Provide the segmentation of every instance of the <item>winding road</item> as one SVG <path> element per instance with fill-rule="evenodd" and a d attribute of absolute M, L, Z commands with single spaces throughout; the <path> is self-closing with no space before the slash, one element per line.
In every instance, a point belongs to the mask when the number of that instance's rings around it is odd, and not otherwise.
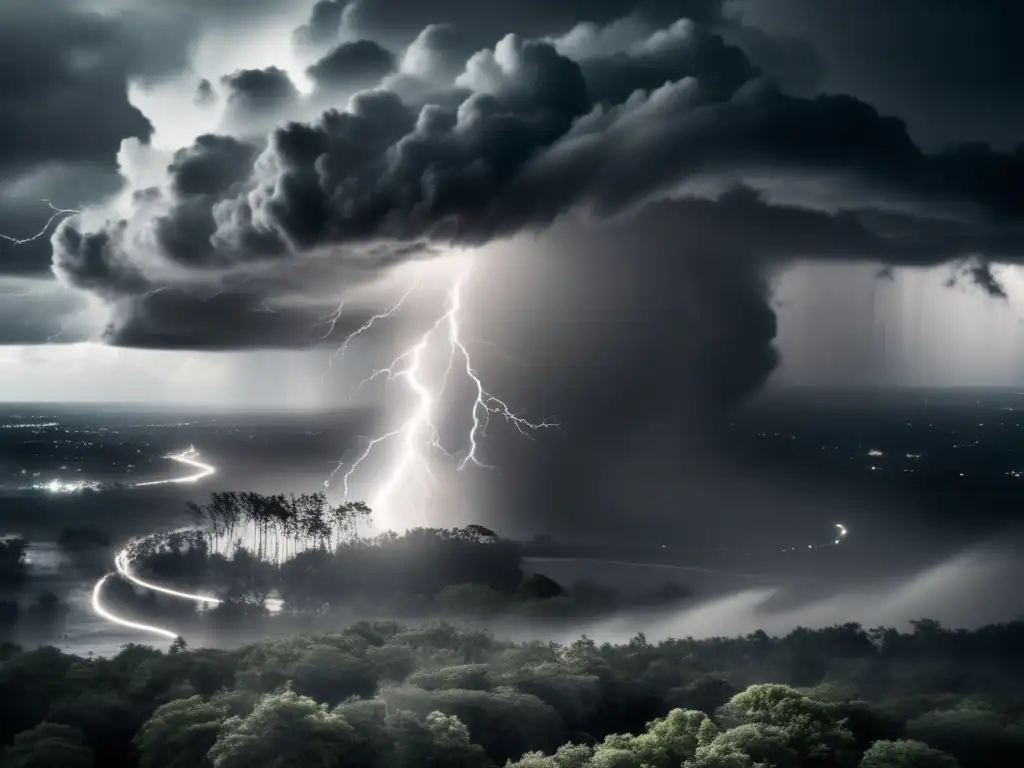
<path fill-rule="evenodd" d="M 134 539 L 118 552 L 114 559 L 115 572 L 126 580 L 139 587 L 182 599 L 191 600 L 197 603 L 209 605 L 218 605 L 221 601 L 212 597 L 175 590 L 145 581 L 134 574 L 131 569 L 131 550 Z M 91 603 L 93 612 L 104 620 L 123 627 L 148 633 L 172 640 L 179 638 L 179 633 L 166 628 L 125 619 L 112 612 L 104 606 L 102 599 L 103 586 L 115 573 L 108 573 L 96 582 L 92 590 Z M 131 487 L 137 488 L 169 484 L 193 484 L 215 473 L 215 467 L 200 460 L 199 455 L 193 445 L 188 450 L 164 457 L 194 469 L 189 474 L 166 479 L 137 483 Z"/>
<path fill-rule="evenodd" d="M 131 552 L 136 540 L 131 540 L 115 555 L 114 562 L 115 571 L 105 575 L 94 584 L 91 599 L 92 610 L 95 614 L 108 622 L 130 629 L 149 633 L 172 641 L 180 637 L 180 633 L 167 628 L 129 620 L 117 615 L 104 606 L 102 598 L 103 589 L 107 581 L 116 574 L 138 587 L 180 599 L 189 600 L 202 605 L 219 605 L 222 601 L 213 597 L 171 589 L 142 579 L 133 572 Z M 198 451 L 191 445 L 188 450 L 164 457 L 195 470 L 186 475 L 134 484 L 133 488 L 170 484 L 193 484 L 217 472 L 215 467 L 200 460 Z M 614 565 L 731 575 L 735 577 L 762 578 L 766 575 L 687 566 L 586 558 L 559 557 L 555 558 L 534 557 L 527 559 L 533 562 L 571 561 L 610 564 Z M 812 548 L 840 545 L 849 532 L 842 524 L 835 524 L 837 538 L 828 544 L 808 545 Z"/>

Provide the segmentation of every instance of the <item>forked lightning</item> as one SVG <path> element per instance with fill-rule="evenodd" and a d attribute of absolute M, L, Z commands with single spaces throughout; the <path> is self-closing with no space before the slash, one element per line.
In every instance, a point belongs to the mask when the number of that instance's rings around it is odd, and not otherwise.
<path fill-rule="evenodd" d="M 370 508 L 386 510 L 396 490 L 408 479 L 412 469 L 419 465 L 430 478 L 429 452 L 436 450 L 455 462 L 460 471 L 469 464 L 489 468 L 480 455 L 482 441 L 491 416 L 499 416 L 530 439 L 537 430 L 559 426 L 552 420 L 532 422 L 511 410 L 505 402 L 488 391 L 476 369 L 462 335 L 463 289 L 471 273 L 471 266 L 460 273 L 447 293 L 444 311 L 417 341 L 398 355 L 389 366 L 372 372 L 356 390 L 381 377 L 392 380 L 400 379 L 414 398 L 414 409 L 397 427 L 371 439 L 357 458 L 349 464 L 341 460 L 324 483 L 328 489 L 334 477 L 340 473 L 342 489 L 346 500 L 350 492 L 350 480 L 381 444 L 400 437 L 400 451 L 382 481 L 369 493 Z M 471 386 L 474 396 L 469 412 L 472 422 L 467 438 L 468 449 L 460 459 L 441 445 L 440 432 L 434 422 L 437 408 L 451 375 L 458 363 Z M 432 342 L 442 330 L 446 331 L 447 367 L 439 385 L 434 389 L 423 377 L 424 359 Z M 375 316 L 347 338 L 332 357 L 340 355 L 352 340 L 369 329 L 375 322 L 396 313 L 408 297 L 418 286 L 418 281 L 391 308 Z"/>
<path fill-rule="evenodd" d="M 75 209 L 65 209 L 56 207 L 48 200 L 43 200 L 53 213 L 51 215 L 39 232 L 31 236 L 23 238 L 16 238 L 0 232 L 0 240 L 5 241 L 17 246 L 25 245 L 44 237 L 55 222 L 60 221 L 67 217 L 80 214 L 82 211 Z"/>

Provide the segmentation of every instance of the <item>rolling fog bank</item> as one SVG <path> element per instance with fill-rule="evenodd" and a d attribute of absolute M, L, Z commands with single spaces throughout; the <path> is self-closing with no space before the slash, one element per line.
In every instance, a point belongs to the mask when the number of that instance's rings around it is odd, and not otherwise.
<path fill-rule="evenodd" d="M 584 635 L 600 643 L 622 644 L 642 632 L 649 642 L 688 637 L 697 639 L 744 636 L 761 629 L 770 636 L 783 636 L 798 627 L 814 629 L 854 622 L 866 627 L 887 626 L 906 632 L 913 621 L 924 618 L 935 620 L 947 628 L 970 629 L 1011 621 L 1024 616 L 1024 595 L 1014 586 L 1023 582 L 1024 565 L 1014 558 L 1008 536 L 1003 541 L 980 544 L 907 576 L 833 579 L 763 575 L 705 569 L 599 561 L 528 558 L 524 563 L 525 573 L 542 573 L 570 587 L 582 581 L 612 587 L 628 595 L 669 583 L 687 586 L 694 594 L 676 605 L 622 611 L 612 616 L 564 621 L 516 616 L 481 619 L 453 613 L 423 612 L 394 616 L 367 609 L 339 608 L 326 615 L 277 615 L 263 620 L 258 628 L 213 630 L 208 626 L 196 625 L 183 633 L 192 647 L 236 648 L 271 637 L 339 631 L 358 621 L 395 619 L 409 625 L 440 618 L 468 628 L 485 629 L 501 640 L 570 642 Z M 58 645 L 70 652 L 112 655 L 123 642 L 152 642 L 145 636 L 129 637 L 124 631 L 106 632 L 94 618 L 87 617 L 79 634 Z M 87 594 L 84 589 L 71 600 L 76 613 L 87 613 Z"/>

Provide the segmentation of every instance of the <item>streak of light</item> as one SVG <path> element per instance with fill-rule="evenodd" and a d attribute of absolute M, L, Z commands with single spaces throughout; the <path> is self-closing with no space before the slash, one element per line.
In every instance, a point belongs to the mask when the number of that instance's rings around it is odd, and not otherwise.
<path fill-rule="evenodd" d="M 360 383 L 356 390 L 383 376 L 388 382 L 400 378 L 414 398 L 414 409 L 398 426 L 370 440 L 360 455 L 346 468 L 344 460 L 337 464 L 323 485 L 328 489 L 335 475 L 345 469 L 341 481 L 345 499 L 349 497 L 350 481 L 359 468 L 382 443 L 401 437 L 399 452 L 383 480 L 369 495 L 369 505 L 375 509 L 385 509 L 396 490 L 408 484 L 408 474 L 414 466 L 421 466 L 428 478 L 432 477 L 426 451 L 436 450 L 455 462 L 461 471 L 470 463 L 482 468 L 491 468 L 481 459 L 480 446 L 491 417 L 499 416 L 512 425 L 524 436 L 532 439 L 534 431 L 559 425 L 552 421 L 531 422 L 511 410 L 508 405 L 485 388 L 462 334 L 463 288 L 471 272 L 471 265 L 461 272 L 448 292 L 444 310 L 414 344 L 403 351 L 386 367 L 374 371 Z M 436 409 L 458 360 L 459 368 L 471 384 L 474 395 L 469 411 L 472 423 L 467 436 L 468 450 L 460 460 L 441 445 L 439 431 L 433 420 Z M 424 358 L 431 342 L 443 326 L 447 333 L 447 367 L 439 386 L 433 387 L 422 378 Z M 388 317 L 398 311 L 406 299 L 418 286 L 418 280 L 397 303 L 375 317 L 348 337 L 335 354 L 341 354 L 351 340 L 368 329 L 374 322 Z"/>
<path fill-rule="evenodd" d="M 327 359 L 327 366 L 324 372 L 324 377 L 332 370 L 334 362 L 343 358 L 351 341 L 355 338 L 370 330 L 374 324 L 387 318 L 401 310 L 410 295 L 420 287 L 420 277 L 422 273 L 422 269 L 417 272 L 417 277 L 413 284 L 399 299 L 396 303 L 385 310 L 372 316 L 361 326 L 346 337 L 341 344 Z M 326 335 L 320 338 L 326 338 L 332 334 L 341 315 L 344 304 L 342 302 L 328 320 L 330 325 Z"/>
<path fill-rule="evenodd" d="M 135 575 L 131 570 L 130 543 L 115 556 L 115 568 L 120 575 L 138 587 L 150 590 L 174 597 L 193 601 L 200 604 L 217 605 L 223 602 L 216 598 L 170 589 L 144 580 Z"/>
<path fill-rule="evenodd" d="M 0 234 L 0 240 L 6 241 L 16 246 L 24 245 L 44 237 L 55 221 L 62 220 L 67 217 L 80 214 L 80 210 L 67 208 L 67 209 L 58 208 L 52 204 L 49 200 L 43 200 L 52 212 L 52 214 L 43 226 L 39 232 L 31 236 L 23 238 L 17 238 L 1 233 Z"/>
<path fill-rule="evenodd" d="M 117 574 L 136 586 L 173 597 L 207 605 L 218 605 L 223 601 L 212 597 L 175 590 L 146 581 L 137 576 L 131 569 L 131 552 L 136 542 L 133 540 L 117 553 L 114 559 L 114 564 Z M 103 586 L 113 574 L 107 574 L 97 581 L 92 592 L 92 610 L 99 616 L 115 624 L 129 628 L 158 635 L 173 640 L 178 638 L 179 634 L 167 629 L 143 623 L 130 621 L 117 616 L 102 606 L 101 595 Z M 170 454 L 167 458 L 195 468 L 196 472 L 186 476 L 134 484 L 135 488 L 170 483 L 193 483 L 216 472 L 216 467 L 198 460 L 198 452 L 191 444 L 189 449 L 176 454 Z"/>
<path fill-rule="evenodd" d="M 93 589 L 91 599 L 92 610 L 100 617 L 110 622 L 127 628 L 155 634 L 173 641 L 179 636 L 172 631 L 156 626 L 124 619 L 112 613 L 103 606 L 101 599 L 102 590 L 105 584 L 112 574 L 107 574 L 97 581 Z"/>
<path fill-rule="evenodd" d="M 837 530 L 836 538 L 834 542 L 835 545 L 839 545 L 846 537 L 848 533 L 848 531 L 846 527 L 840 523 L 836 523 L 835 526 Z"/>
<path fill-rule="evenodd" d="M 193 445 L 187 450 L 177 454 L 172 454 L 164 457 L 195 468 L 197 471 L 189 475 L 152 481 L 137 483 L 132 486 L 136 488 L 168 484 L 185 484 L 194 483 L 216 472 L 216 468 L 195 458 L 199 455 Z"/>

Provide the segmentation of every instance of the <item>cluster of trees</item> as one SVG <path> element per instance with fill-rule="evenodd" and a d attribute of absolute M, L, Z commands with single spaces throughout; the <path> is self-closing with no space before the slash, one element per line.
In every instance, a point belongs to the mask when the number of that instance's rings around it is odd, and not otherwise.
<path fill-rule="evenodd" d="M 224 544 L 233 549 L 249 538 L 255 557 L 277 563 L 305 549 L 328 549 L 338 543 L 358 536 L 360 524 L 368 524 L 371 518 L 371 511 L 364 502 L 348 502 L 332 507 L 324 493 L 293 495 L 266 495 L 253 492 L 213 492 L 208 504 L 189 503 L 188 508 L 195 523 L 207 534 L 212 551 L 224 551 Z"/>
<path fill-rule="evenodd" d="M 261 616 L 268 595 L 280 596 L 289 611 L 312 612 L 341 607 L 378 611 L 372 615 L 430 616 L 440 614 L 486 618 L 510 612 L 563 620 L 622 608 L 624 601 L 611 590 L 587 583 L 567 589 L 540 574 L 523 575 L 522 546 L 476 524 L 454 529 L 413 529 L 402 534 L 359 535 L 371 518 L 370 510 L 363 502 L 349 502 L 332 508 L 323 493 L 292 497 L 230 492 L 214 494 L 208 504 L 190 506 L 197 528 L 135 540 L 129 554 L 137 572 L 162 582 L 215 591 L 225 602 L 205 615 L 211 619 Z M 666 604 L 688 597 L 686 590 L 670 585 L 630 604 Z M 125 590 L 124 599 L 132 604 L 132 595 Z M 148 608 L 158 610 L 160 603 L 154 600 Z"/>
<path fill-rule="evenodd" d="M 950 631 L 925 620 L 908 633 L 846 625 L 815 631 L 800 629 L 777 639 L 758 632 L 746 637 L 649 643 L 642 635 L 618 646 L 583 638 L 567 644 L 502 642 L 487 633 L 436 622 L 409 628 L 393 622 L 360 622 L 339 633 L 269 640 L 234 651 L 189 648 L 179 641 L 167 653 L 131 645 L 112 658 L 81 658 L 49 648 L 30 650 L 0 646 L 1 764 L 6 768 L 178 768 L 276 768 L 295 765 L 305 768 L 421 768 L 854 768 L 1002 768 L 1024 764 L 1024 622 L 988 627 L 976 632 Z"/>

